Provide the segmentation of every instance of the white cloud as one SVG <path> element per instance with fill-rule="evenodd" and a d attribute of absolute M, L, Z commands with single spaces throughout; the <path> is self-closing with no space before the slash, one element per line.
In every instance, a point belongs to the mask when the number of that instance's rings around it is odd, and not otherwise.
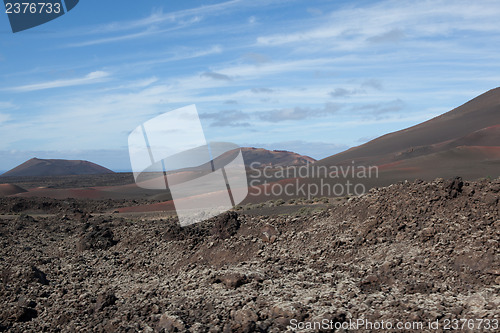
<path fill-rule="evenodd" d="M 0 113 L 0 124 L 1 124 L 9 120 L 10 119 L 11 119 L 10 115 L 6 114 Z"/>
<path fill-rule="evenodd" d="M 69 79 L 63 80 L 57 80 L 49 81 L 41 83 L 19 86 L 5 89 L 6 90 L 16 92 L 24 92 L 42 90 L 56 88 L 75 86 L 96 83 L 101 82 L 107 79 L 111 75 L 104 71 L 94 71 L 80 78 Z"/>
<path fill-rule="evenodd" d="M 142 60 L 131 64 L 133 66 L 148 65 L 154 65 L 176 61 L 181 60 L 185 60 L 203 57 L 216 54 L 220 54 L 223 50 L 220 45 L 214 45 L 209 47 L 201 49 L 189 50 L 182 50 L 181 52 L 177 52 L 173 55 L 169 54 L 154 55 L 154 59 L 146 60 Z M 142 59 L 145 56 L 141 54 Z M 131 66 L 128 63 L 127 66 Z"/>
<path fill-rule="evenodd" d="M 259 113 L 258 116 L 261 120 L 265 121 L 274 122 L 272 123 L 291 120 L 302 120 L 310 118 L 323 117 L 336 114 L 341 110 L 342 106 L 338 104 L 331 103 L 327 103 L 322 107 L 317 108 L 307 107 L 299 107 L 279 109 L 263 112 Z"/>
<path fill-rule="evenodd" d="M 0 102 L 0 110 L 12 109 L 16 108 L 16 105 L 10 102 Z"/>
<path fill-rule="evenodd" d="M 320 25 L 315 24 L 313 28 L 296 30 L 288 33 L 264 35 L 257 38 L 257 45 L 268 46 L 277 46 L 287 44 L 295 44 L 299 47 L 309 43 L 315 43 L 327 40 L 331 41 L 332 47 L 340 49 L 349 49 L 367 46 L 366 41 L 379 42 L 395 42 L 407 37 L 413 39 L 440 36 L 445 37 L 455 31 L 498 32 L 498 26 L 497 21 L 500 14 L 500 3 L 496 1 L 477 2 L 463 1 L 423 1 L 419 2 L 409 1 L 383 1 L 367 7 L 356 7 L 335 11 L 326 18 L 321 18 Z"/>
<path fill-rule="evenodd" d="M 151 78 L 140 79 L 134 80 L 125 84 L 119 86 L 107 88 L 102 90 L 102 91 L 121 90 L 125 90 L 143 88 L 150 86 L 160 80 L 156 77 L 149 77 Z"/>
<path fill-rule="evenodd" d="M 189 25 L 199 22 L 199 18 L 193 18 L 192 20 L 187 22 L 183 22 L 173 27 L 168 28 L 164 29 L 159 29 L 155 27 L 150 27 L 143 31 L 139 32 L 131 33 L 123 35 L 106 37 L 82 42 L 72 43 L 65 45 L 68 47 L 82 47 L 103 44 L 116 42 L 135 39 L 142 38 L 154 35 L 164 34 L 165 33 L 170 32 L 184 28 Z"/>
<path fill-rule="evenodd" d="M 13 102 L 0 104 L 0 112 L 10 113 L 10 120 L 3 114 L 1 147 L 32 150 L 101 147 L 115 148 L 126 143 L 126 132 L 154 115 L 196 102 L 210 130 L 221 139 L 234 138 L 234 142 L 248 142 L 257 137 L 265 138 L 271 149 L 287 149 L 308 154 L 309 143 L 320 137 L 325 141 L 353 144 L 359 137 L 373 135 L 371 127 L 377 128 L 377 135 L 427 118 L 417 113 L 430 108 L 446 106 L 444 112 L 498 84 L 498 30 L 496 22 L 500 10 L 495 2 L 480 4 L 447 1 L 380 1 L 361 6 L 349 4 L 350 8 L 329 13 L 329 9 L 340 5 L 319 4 L 320 9 L 306 12 L 308 3 L 299 14 L 283 15 L 281 9 L 292 8 L 284 1 L 273 1 L 271 10 L 262 6 L 263 0 L 253 2 L 232 1 L 170 13 L 158 11 L 143 19 L 109 25 L 80 34 L 78 40 L 68 33 L 60 43 L 80 43 L 72 46 L 96 45 L 124 41 L 123 47 L 81 50 L 80 57 L 66 57 L 64 68 L 78 71 L 62 76 L 53 74 L 64 66 L 55 62 L 43 67 L 32 67 L 29 72 L 14 71 L 2 75 L 6 82 L 19 82 L 16 87 L 3 89 L 3 100 Z M 25 92 L 68 86 L 80 86 L 76 89 L 47 91 L 42 94 L 9 94 L 8 91 Z M 291 138 L 304 140 L 304 146 L 273 146 Z M 247 20 L 252 14 L 259 18 L 258 24 L 250 27 Z M 343 102 L 340 109 L 326 107 L 325 102 Z M 168 29 L 180 29 L 172 34 L 160 34 Z M 220 113 L 225 107 L 238 109 L 230 112 Z M 241 125 L 234 129 L 229 126 L 219 129 L 221 125 Z M 107 84 L 89 85 L 109 79 Z M 274 121 L 289 120 L 277 126 Z M 88 73 L 97 68 L 107 71 Z M 86 51 L 99 55 L 92 58 Z M 15 114 L 8 109 L 20 108 Z"/>
<path fill-rule="evenodd" d="M 88 27 L 81 33 L 86 34 L 96 34 L 101 35 L 107 33 L 119 32 L 136 29 L 147 28 L 165 23 L 182 23 L 185 18 L 198 19 L 202 16 L 214 13 L 220 14 L 232 9 L 237 8 L 237 5 L 242 4 L 242 0 L 233 0 L 211 5 L 203 5 L 198 7 L 171 12 L 164 13 L 162 9 L 155 10 L 147 17 L 134 20 L 113 22 L 108 24 L 96 26 L 90 28 Z"/>
<path fill-rule="evenodd" d="M 144 37 L 165 32 L 167 31 L 171 31 L 171 29 L 164 30 L 152 29 L 147 29 L 147 30 L 140 32 L 123 35 L 96 39 L 87 41 L 67 44 L 68 47 L 81 47 L 109 43 L 127 40 L 135 39 Z"/>

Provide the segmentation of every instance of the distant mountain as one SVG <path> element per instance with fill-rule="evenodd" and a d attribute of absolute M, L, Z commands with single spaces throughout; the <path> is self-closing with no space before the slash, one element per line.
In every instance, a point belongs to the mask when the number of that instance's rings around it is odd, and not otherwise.
<path fill-rule="evenodd" d="M 316 160 L 308 156 L 301 155 L 293 152 L 282 150 L 268 150 L 261 148 L 246 147 L 242 149 L 242 153 L 245 163 L 245 165 L 249 166 L 255 162 L 259 162 L 263 166 L 295 166 L 304 165 L 315 162 Z"/>
<path fill-rule="evenodd" d="M 474 178 L 500 175 L 500 88 L 496 88 L 481 95 L 453 110 L 415 126 L 382 136 L 367 143 L 318 161 L 316 165 L 334 166 L 350 165 L 353 161 L 357 165 L 370 165 L 379 166 L 386 184 L 400 179 L 447 177 L 458 175 L 468 178 Z"/>
<path fill-rule="evenodd" d="M 114 172 L 106 168 L 88 161 L 78 160 L 48 159 L 43 159 L 33 158 L 14 168 L 1 175 L 3 177 L 35 176 L 50 176 L 73 175 L 105 174 L 114 173 Z"/>

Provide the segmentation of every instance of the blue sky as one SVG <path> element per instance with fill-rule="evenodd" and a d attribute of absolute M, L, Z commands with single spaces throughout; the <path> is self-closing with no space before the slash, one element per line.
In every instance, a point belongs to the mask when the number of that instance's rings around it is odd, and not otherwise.
<path fill-rule="evenodd" d="M 197 105 L 208 140 L 233 142 L 240 145 L 289 150 L 317 158 L 323 158 L 387 133 L 419 123 L 452 109 L 488 90 L 500 86 L 500 1 L 280 1 L 263 0 L 247 1 L 108 1 L 84 0 L 68 14 L 41 26 L 13 34 L 3 9 L 0 16 L 0 170 L 7 170 L 33 157 L 48 158 L 86 159 L 116 170 L 130 170 L 126 137 L 135 127 L 158 114 L 191 104 Z"/>

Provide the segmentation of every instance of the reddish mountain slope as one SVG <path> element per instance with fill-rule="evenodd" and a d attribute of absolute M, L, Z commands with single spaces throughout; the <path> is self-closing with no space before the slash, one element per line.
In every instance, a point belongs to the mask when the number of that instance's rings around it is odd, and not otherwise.
<path fill-rule="evenodd" d="M 336 165 L 349 164 L 353 161 L 360 163 L 374 165 L 386 164 L 398 160 L 411 158 L 453 149 L 460 146 L 500 146 L 499 134 L 500 114 L 500 88 L 496 88 L 485 93 L 457 108 L 442 115 L 412 127 L 382 136 L 367 143 L 321 160 L 316 163 L 320 165 Z"/>
<path fill-rule="evenodd" d="M 0 184 L 0 197 L 5 196 L 13 195 L 15 194 L 27 192 L 26 190 L 16 185 L 12 184 Z"/>

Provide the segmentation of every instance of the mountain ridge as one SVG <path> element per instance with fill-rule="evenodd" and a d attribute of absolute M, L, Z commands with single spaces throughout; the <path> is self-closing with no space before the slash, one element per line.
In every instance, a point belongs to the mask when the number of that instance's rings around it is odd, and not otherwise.
<path fill-rule="evenodd" d="M 495 132 L 495 139 L 497 135 L 497 127 L 500 123 L 500 88 L 495 88 L 443 114 L 411 127 L 383 135 L 362 145 L 351 148 L 345 151 L 328 157 L 318 161 L 316 165 L 341 165 L 353 161 L 374 165 L 384 164 L 395 160 L 395 156 L 426 147 L 435 152 L 445 149 L 452 149 L 460 145 L 468 145 L 464 138 L 476 132 L 487 131 Z M 493 139 L 493 143 L 500 146 L 500 142 Z M 456 140 L 456 146 L 449 145 Z"/>

